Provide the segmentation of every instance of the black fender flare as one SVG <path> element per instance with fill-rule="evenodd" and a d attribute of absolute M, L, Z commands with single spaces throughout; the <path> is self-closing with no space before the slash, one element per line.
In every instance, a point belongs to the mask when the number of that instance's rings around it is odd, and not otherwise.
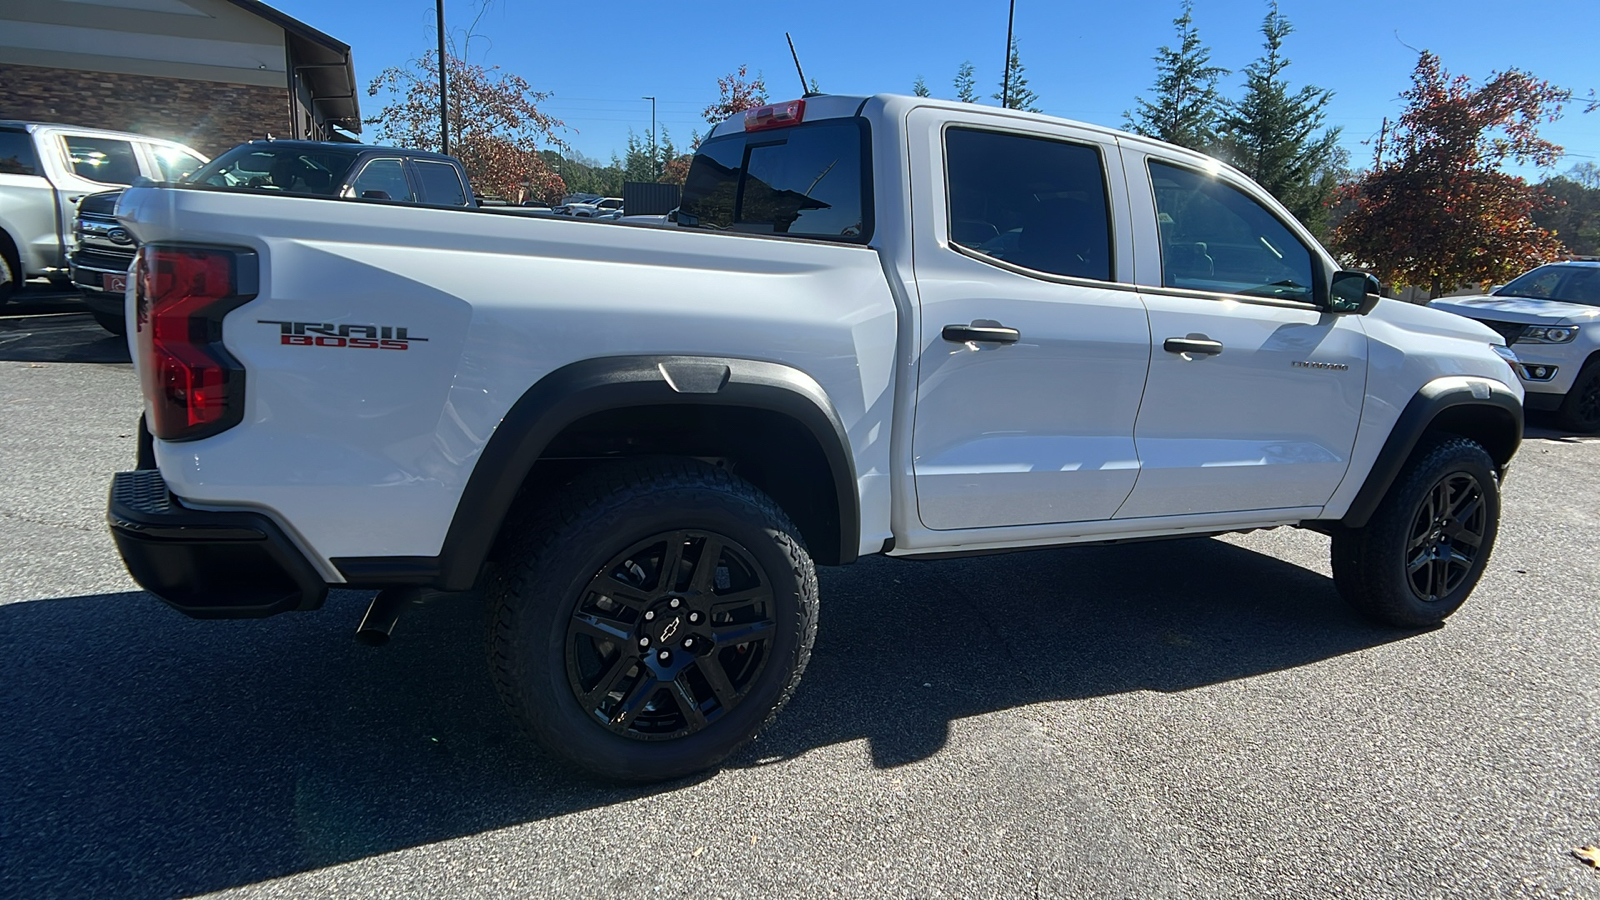
<path fill-rule="evenodd" d="M 1490 379 L 1465 376 L 1450 376 L 1436 379 L 1422 386 L 1401 412 L 1358 493 L 1340 522 L 1344 527 L 1357 528 L 1366 525 L 1425 433 L 1444 417 L 1455 419 L 1463 413 L 1482 413 L 1485 427 L 1498 434 L 1498 440 L 1481 441 L 1503 471 L 1520 444 L 1524 423 L 1523 404 L 1509 386 Z"/>
<path fill-rule="evenodd" d="M 625 356 L 593 358 L 568 364 L 542 377 L 512 405 L 479 455 L 457 506 L 438 557 L 394 557 L 340 558 L 331 561 L 352 585 L 424 584 L 448 591 L 468 590 L 474 585 L 517 493 L 546 447 L 569 425 L 595 413 L 635 406 L 697 404 L 753 408 L 782 414 L 798 422 L 814 437 L 828 462 L 839 511 L 840 547 L 816 549 L 841 564 L 853 562 L 858 555 L 860 510 L 855 471 L 846 429 L 823 388 L 807 374 L 788 365 L 745 359 L 699 356 Z"/>

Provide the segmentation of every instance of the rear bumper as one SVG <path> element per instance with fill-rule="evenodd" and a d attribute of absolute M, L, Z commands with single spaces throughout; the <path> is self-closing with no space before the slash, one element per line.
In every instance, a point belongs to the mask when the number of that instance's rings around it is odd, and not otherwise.
<path fill-rule="evenodd" d="M 129 573 L 141 586 L 181 612 L 197 618 L 258 618 L 288 611 L 317 609 L 323 604 L 328 585 L 275 523 L 262 514 L 246 511 L 215 512 L 189 509 L 170 493 L 159 472 L 153 468 L 115 474 L 108 504 L 108 525 Z"/>

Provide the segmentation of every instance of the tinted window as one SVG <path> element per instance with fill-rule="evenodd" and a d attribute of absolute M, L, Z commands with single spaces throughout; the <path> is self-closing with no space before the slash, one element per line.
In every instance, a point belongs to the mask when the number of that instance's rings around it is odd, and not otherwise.
<path fill-rule="evenodd" d="M 204 165 L 203 160 L 179 148 L 159 145 L 151 145 L 150 149 L 155 158 L 163 180 L 169 182 L 181 181 Z"/>
<path fill-rule="evenodd" d="M 1314 263 L 1311 251 L 1275 216 L 1251 197 L 1207 175 L 1151 160 L 1149 167 L 1155 195 L 1162 248 L 1163 285 L 1169 287 L 1308 301 L 1313 299 Z"/>
<path fill-rule="evenodd" d="M 358 152 L 320 148 L 311 149 L 286 145 L 245 144 L 235 148 L 206 164 L 190 178 L 189 182 L 224 188 L 332 196 L 336 194 Z"/>
<path fill-rule="evenodd" d="M 95 137 L 67 136 L 65 140 L 71 165 L 78 176 L 103 183 L 128 185 L 141 175 L 133 146 L 129 141 Z"/>
<path fill-rule="evenodd" d="M 1526 273 L 1494 293 L 1499 296 L 1512 296 L 1555 300 L 1590 305 L 1600 306 L 1600 267 L 1576 265 L 1547 265 Z"/>
<path fill-rule="evenodd" d="M 23 175 L 39 175 L 38 167 L 30 135 L 23 131 L 0 130 L 0 174 Z"/>
<path fill-rule="evenodd" d="M 679 212 L 679 226 L 863 242 L 870 238 L 869 207 L 863 170 L 864 147 L 863 123 L 857 118 L 827 120 L 788 128 L 717 138 L 702 145 L 691 166 Z"/>
<path fill-rule="evenodd" d="M 1113 279 L 1107 195 L 1100 153 L 1095 147 L 1035 137 L 965 129 L 950 129 L 945 136 L 951 241 L 976 252 L 1042 272 L 1100 280 Z"/>
<path fill-rule="evenodd" d="M 420 187 L 425 202 L 438 205 L 467 206 L 466 194 L 460 177 L 455 167 L 445 163 L 416 160 L 412 160 L 421 182 Z"/>
<path fill-rule="evenodd" d="M 366 163 L 351 185 L 349 196 L 358 198 L 391 200 L 415 202 L 416 198 L 411 190 L 405 174 L 403 161 L 398 158 L 376 158 Z"/>

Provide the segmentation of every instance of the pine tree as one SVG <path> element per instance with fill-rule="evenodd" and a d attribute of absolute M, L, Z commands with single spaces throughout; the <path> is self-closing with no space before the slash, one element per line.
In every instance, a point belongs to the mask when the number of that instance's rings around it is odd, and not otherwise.
<path fill-rule="evenodd" d="M 1192 0 L 1183 0 L 1179 17 L 1174 20 L 1180 41 L 1178 50 L 1163 45 L 1154 59 L 1157 64 L 1157 77 L 1152 89 L 1155 95 L 1154 103 L 1136 96 L 1137 113 L 1125 112 L 1126 126 L 1137 133 L 1203 152 L 1209 152 L 1217 145 L 1217 132 L 1221 100 L 1216 86 L 1219 79 L 1229 74 L 1229 70 L 1210 65 L 1210 49 L 1202 45 L 1192 19 Z"/>
<path fill-rule="evenodd" d="M 931 93 L 923 77 L 918 75 L 913 85 L 912 91 L 915 96 L 922 97 L 929 97 Z"/>
<path fill-rule="evenodd" d="M 1016 40 L 1013 38 L 1009 50 L 1007 68 L 1009 77 L 1001 82 L 1001 91 L 992 95 L 993 99 L 1000 101 L 1003 107 L 1037 113 L 1042 112 L 1037 106 L 1037 95 L 1027 88 L 1027 80 L 1023 75 L 1024 67 L 1020 62 Z"/>
<path fill-rule="evenodd" d="M 1279 199 L 1307 226 L 1320 233 L 1326 224 L 1327 204 L 1338 181 L 1329 171 L 1338 160 L 1338 128 L 1324 129 L 1327 107 L 1332 93 L 1309 85 L 1292 92 L 1282 74 L 1291 62 L 1281 53 L 1284 39 L 1294 28 L 1280 12 L 1276 0 L 1272 0 L 1261 28 L 1266 53 L 1246 68 L 1244 98 L 1226 105 L 1220 122 L 1222 155 Z"/>
<path fill-rule="evenodd" d="M 976 92 L 973 66 L 970 60 L 962 63 L 953 82 L 957 92 L 956 99 L 961 102 L 977 103 L 979 98 Z"/>

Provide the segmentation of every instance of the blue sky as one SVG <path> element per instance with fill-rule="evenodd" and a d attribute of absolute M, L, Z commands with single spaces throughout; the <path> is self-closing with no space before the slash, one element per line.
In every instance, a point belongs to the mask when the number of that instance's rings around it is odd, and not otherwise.
<path fill-rule="evenodd" d="M 970 59 L 984 96 L 997 90 L 1004 49 L 1006 0 L 828 0 L 744 2 L 549 2 L 491 0 L 469 49 L 472 61 L 502 66 L 555 95 L 543 108 L 566 122 L 572 147 L 602 160 L 624 147 L 630 126 L 643 137 L 650 127 L 649 94 L 657 97 L 657 119 L 681 146 L 694 128 L 707 128 L 699 110 L 716 98 L 716 79 L 743 64 L 764 74 L 774 100 L 800 94 L 784 33 L 791 32 L 808 76 L 830 93 L 910 92 L 913 79 L 922 74 L 936 96 L 951 96 L 956 67 Z M 1280 8 L 1297 29 L 1286 42 L 1291 84 L 1313 84 L 1336 92 L 1328 113 L 1358 167 L 1371 162 L 1370 144 L 1384 118 L 1397 116 L 1420 48 L 1435 51 L 1449 71 L 1478 79 L 1513 66 L 1584 94 L 1600 85 L 1594 42 L 1600 31 L 1596 0 L 1337 0 L 1282 0 Z M 1026 78 L 1048 114 L 1117 127 L 1138 95 L 1149 95 L 1157 47 L 1174 44 L 1178 0 L 1123 0 L 1111 3 L 1017 0 L 1016 27 Z M 269 0 L 274 6 L 352 45 L 358 78 L 364 86 L 383 68 L 417 57 L 435 41 L 433 0 Z M 1226 94 L 1238 96 L 1244 67 L 1259 54 L 1266 0 L 1195 0 L 1195 22 L 1217 65 L 1236 71 L 1223 82 Z M 1543 132 L 1570 154 L 1557 168 L 1600 159 L 1600 114 L 1572 110 Z M 447 28 L 459 38 L 481 4 L 478 0 L 446 0 Z M 362 90 L 363 113 L 370 115 L 381 105 Z"/>

